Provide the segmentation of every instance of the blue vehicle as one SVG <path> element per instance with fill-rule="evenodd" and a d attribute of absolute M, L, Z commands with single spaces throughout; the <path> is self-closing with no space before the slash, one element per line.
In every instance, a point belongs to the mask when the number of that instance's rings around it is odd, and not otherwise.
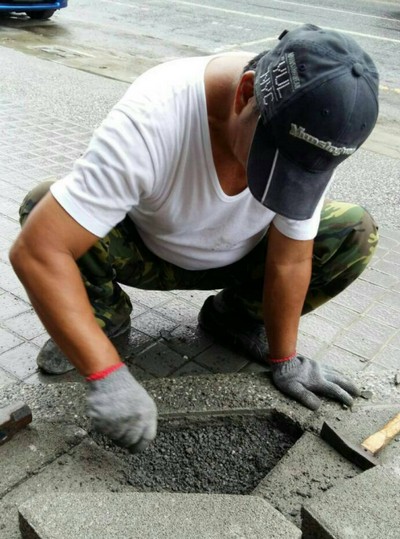
<path fill-rule="evenodd" d="M 26 13 L 31 19 L 44 20 L 48 19 L 58 10 L 67 7 L 68 3 L 68 0 L 49 1 L 29 0 L 11 0 L 4 2 L 0 0 L 0 12 L 9 12 Z"/>

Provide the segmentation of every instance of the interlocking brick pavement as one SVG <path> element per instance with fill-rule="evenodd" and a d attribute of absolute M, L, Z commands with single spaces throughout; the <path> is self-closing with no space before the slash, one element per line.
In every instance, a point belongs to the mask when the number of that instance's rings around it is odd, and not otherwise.
<path fill-rule="evenodd" d="M 31 307 L 25 291 L 14 274 L 8 259 L 8 251 L 18 232 L 18 206 L 28 190 L 43 180 L 64 175 L 83 151 L 93 131 L 79 124 L 53 117 L 43 111 L 34 110 L 0 99 L 0 157 L 2 164 L 0 172 L 0 388 L 18 379 L 30 384 L 68 381 L 80 379 L 74 372 L 61 377 L 46 377 L 37 372 L 35 357 L 48 336 Z M 351 373 L 367 370 L 379 372 L 400 367 L 400 230 L 381 230 L 381 241 L 371 265 L 355 283 L 329 303 L 303 318 L 301 322 L 298 348 L 305 354 L 311 355 L 323 363 Z M 197 327 L 197 312 L 210 292 L 194 291 L 155 292 L 125 288 L 133 301 L 132 326 L 129 350 L 124 358 L 132 371 L 139 379 L 194 374 L 260 371 L 263 367 L 249 362 L 242 356 L 216 344 Z"/>

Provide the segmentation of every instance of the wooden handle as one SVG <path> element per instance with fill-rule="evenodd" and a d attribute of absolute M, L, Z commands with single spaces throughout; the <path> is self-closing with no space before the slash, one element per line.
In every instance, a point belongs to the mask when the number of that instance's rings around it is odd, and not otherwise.
<path fill-rule="evenodd" d="M 379 431 L 373 434 L 366 439 L 361 445 L 364 448 L 370 451 L 374 455 L 378 452 L 390 442 L 396 435 L 400 433 L 400 412 L 392 419 Z"/>

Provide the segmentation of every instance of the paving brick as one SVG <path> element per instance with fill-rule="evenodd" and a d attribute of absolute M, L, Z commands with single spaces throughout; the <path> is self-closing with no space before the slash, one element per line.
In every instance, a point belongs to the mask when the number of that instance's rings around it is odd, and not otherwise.
<path fill-rule="evenodd" d="M 386 235 L 383 233 L 380 234 L 379 244 L 379 248 L 390 250 L 398 245 L 399 242 L 394 237 L 390 237 Z"/>
<path fill-rule="evenodd" d="M 395 277 L 398 278 L 400 270 L 398 263 L 396 263 L 392 262 L 385 258 L 379 261 L 378 262 L 374 267 L 377 270 L 387 274 Z"/>
<path fill-rule="evenodd" d="M 376 362 L 383 365 L 387 368 L 392 369 L 398 369 L 400 372 L 400 349 L 392 346 L 386 346 L 380 353 L 376 355 L 374 359 L 374 363 Z"/>
<path fill-rule="evenodd" d="M 310 314 L 302 317 L 300 321 L 300 331 L 306 334 L 319 339 L 323 342 L 330 343 L 334 340 L 336 336 L 341 330 L 340 326 L 336 325 L 333 321 L 328 321 L 314 313 Z"/>
<path fill-rule="evenodd" d="M 8 263 L 0 262 L 0 287 L 3 289 L 11 292 L 18 285 L 19 281 L 12 268 Z"/>
<path fill-rule="evenodd" d="M 45 330 L 38 317 L 36 313 L 32 309 L 31 311 L 23 313 L 7 320 L 3 322 L 3 326 L 7 327 L 20 336 L 28 340 L 32 339 L 44 333 Z"/>
<path fill-rule="evenodd" d="M 297 351 L 302 354 L 309 357 L 313 357 L 318 354 L 323 350 L 327 349 L 327 344 L 321 340 L 309 335 L 305 335 L 301 330 L 298 335 L 297 344 Z"/>
<path fill-rule="evenodd" d="M 339 304 L 357 313 L 362 313 L 372 304 L 372 299 L 364 294 L 360 294 L 350 289 L 348 289 L 335 296 L 334 302 Z"/>
<path fill-rule="evenodd" d="M 248 359 L 241 355 L 237 354 L 223 346 L 214 344 L 196 357 L 196 362 L 206 368 L 213 373 L 221 373 L 238 372 L 248 363 Z"/>
<path fill-rule="evenodd" d="M 391 307 L 395 309 L 400 310 L 400 293 L 393 291 L 391 291 L 386 293 L 379 299 L 379 303 L 382 303 Z"/>
<path fill-rule="evenodd" d="M 377 342 L 374 340 L 357 332 L 349 330 L 340 336 L 335 342 L 336 346 L 354 354 L 363 357 L 368 360 L 371 359 L 378 353 L 382 346 L 382 343 Z"/>
<path fill-rule="evenodd" d="M 181 325 L 169 332 L 163 331 L 162 334 L 163 342 L 171 349 L 183 356 L 187 356 L 189 358 L 194 358 L 213 344 L 213 341 L 208 334 L 200 329 L 196 324 L 195 326 Z"/>
<path fill-rule="evenodd" d="M 373 318 L 397 329 L 400 327 L 400 311 L 391 307 L 391 306 L 380 304 L 374 304 L 368 311 L 368 316 Z"/>
<path fill-rule="evenodd" d="M 360 278 L 361 279 L 378 285 L 384 287 L 390 287 L 395 284 L 399 281 L 398 272 L 396 275 L 384 273 L 373 268 L 367 268 L 363 273 Z"/>
<path fill-rule="evenodd" d="M 332 346 L 313 358 L 318 360 L 321 365 L 334 368 L 344 373 L 355 373 L 365 368 L 367 359 L 356 355 L 341 348 L 334 346 Z"/>
<path fill-rule="evenodd" d="M 263 500 L 247 496 L 158 493 L 124 493 L 118 494 L 104 493 L 95 495 L 61 494 L 55 498 L 50 496 L 41 496 L 28 501 L 19 508 L 22 537 L 26 539 L 65 538 L 76 539 L 84 537 L 88 539 L 123 537 L 134 539 L 152 539 L 159 537 L 165 539 L 185 539 L 190 538 L 225 539 L 235 537 L 246 539 L 260 539 L 266 537 L 266 529 L 270 539 L 298 539 L 302 536 L 300 530 L 284 519 L 280 513 Z"/>
<path fill-rule="evenodd" d="M 156 343 L 138 354 L 135 358 L 135 364 L 157 377 L 168 376 L 173 373 L 184 364 L 187 360 L 161 343 Z"/>
<path fill-rule="evenodd" d="M 186 363 L 181 367 L 177 369 L 174 373 L 174 377 L 190 375 L 194 375 L 209 374 L 209 370 L 195 362 L 196 361 L 189 361 Z"/>
<path fill-rule="evenodd" d="M 359 337 L 366 336 L 373 341 L 383 344 L 391 338 L 395 334 L 396 330 L 395 328 L 380 322 L 375 318 L 369 315 L 374 312 L 370 309 L 365 317 L 359 319 L 350 326 L 349 329 L 352 333 L 360 335 Z"/>
<path fill-rule="evenodd" d="M 133 296 L 134 300 L 148 308 L 152 308 L 162 304 L 169 300 L 173 297 L 170 293 L 158 291 L 136 289 L 135 287 Z"/>
<path fill-rule="evenodd" d="M 366 539 L 397 539 L 400 535 L 400 514 L 398 502 L 400 495 L 400 479 L 384 467 L 376 467 L 361 474 L 357 477 L 345 482 L 304 506 L 302 513 L 303 539 Z"/>
<path fill-rule="evenodd" d="M 330 301 L 316 309 L 315 313 L 329 321 L 332 321 L 336 324 L 341 327 L 347 327 L 358 317 L 356 312 L 341 305 L 332 301 Z"/>
<path fill-rule="evenodd" d="M 0 389 L 4 387 L 13 383 L 15 383 L 16 379 L 11 375 L 5 371 L 1 368 L 0 369 Z"/>
<path fill-rule="evenodd" d="M 341 456 L 321 439 L 310 433 L 305 433 L 284 456 L 275 467 L 259 484 L 252 494 L 261 497 L 270 503 L 296 525 L 300 526 L 300 511 L 304 502 L 328 490 L 345 479 L 356 475 L 361 471 Z"/>
<path fill-rule="evenodd" d="M 24 343 L 0 355 L 0 366 L 10 373 L 22 380 L 26 379 L 37 371 L 36 358 L 39 352 L 39 348 L 29 343 Z"/>
<path fill-rule="evenodd" d="M 79 443 L 86 435 L 85 431 L 74 425 L 38 421 L 34 420 L 31 424 L 19 432 L 9 441 L 1 446 L 0 473 L 0 497 L 4 496 L 10 489 L 41 469 L 60 455 Z"/>
<path fill-rule="evenodd" d="M 86 498 L 90 495 L 97 492 L 104 493 L 108 491 L 118 492 L 133 490 L 126 482 L 124 472 L 124 464 L 116 457 L 109 452 L 99 448 L 94 442 L 86 440 L 68 454 L 64 454 L 40 471 L 17 486 L 0 500 L 0 536 L 9 539 L 21 539 L 18 522 L 18 507 L 34 496 L 45 493 L 56 500 L 62 492 L 85 493 Z"/>
<path fill-rule="evenodd" d="M 20 338 L 14 335 L 8 331 L 0 327 L 0 356 L 1 358 L 1 354 L 17 346 L 23 342 Z"/>
<path fill-rule="evenodd" d="M 9 293 L 5 293 L 0 296 L 0 320 L 4 320 L 12 317 L 21 313 L 33 309 L 29 304 L 17 297 Z"/>
<path fill-rule="evenodd" d="M 384 261 L 393 263 L 397 265 L 398 266 L 400 265 L 400 261 L 399 250 L 395 250 L 391 251 L 388 251 L 383 258 Z M 399 270 L 400 272 L 400 268 L 398 268 Z"/>
<path fill-rule="evenodd" d="M 385 289 L 382 287 L 361 279 L 357 279 L 354 283 L 352 283 L 348 289 L 353 292 L 367 296 L 372 300 L 377 299 L 381 297 L 385 294 Z"/>
<path fill-rule="evenodd" d="M 183 302 L 177 299 L 175 299 L 163 305 L 158 307 L 154 307 L 154 312 L 156 312 L 163 316 L 164 316 L 173 320 L 180 324 L 189 324 L 194 323 L 197 319 L 198 313 L 198 309 L 185 302 Z"/>
<path fill-rule="evenodd" d="M 177 322 L 169 320 L 155 312 L 149 311 L 144 314 L 139 316 L 132 319 L 132 327 L 150 336 L 155 338 L 159 338 L 162 331 L 171 331 L 177 327 Z"/>

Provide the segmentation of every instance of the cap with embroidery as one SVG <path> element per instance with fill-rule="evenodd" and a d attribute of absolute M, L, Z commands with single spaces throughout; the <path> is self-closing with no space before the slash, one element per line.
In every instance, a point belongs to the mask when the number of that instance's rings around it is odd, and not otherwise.
<path fill-rule="evenodd" d="M 337 166 L 360 147 L 372 131 L 378 117 L 378 72 L 371 58 L 352 38 L 346 35 L 307 24 L 291 31 L 282 33 L 278 45 L 262 57 L 257 64 L 254 83 L 256 100 L 260 115 L 249 154 L 247 166 L 248 186 L 254 197 L 272 211 L 294 220 L 305 220 L 312 216 L 319 201 L 326 190 Z"/>

